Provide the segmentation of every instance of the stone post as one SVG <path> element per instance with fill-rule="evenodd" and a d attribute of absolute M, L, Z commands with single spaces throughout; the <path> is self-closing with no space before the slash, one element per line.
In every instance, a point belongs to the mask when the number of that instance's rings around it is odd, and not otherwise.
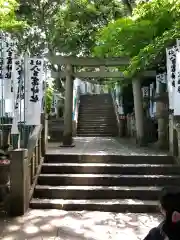
<path fill-rule="evenodd" d="M 174 146 L 174 140 L 173 142 L 174 138 L 174 135 L 173 137 L 174 133 L 174 121 L 173 114 L 170 114 L 169 117 L 169 151 L 171 155 L 174 155 L 174 148 L 173 144 Z"/>
<path fill-rule="evenodd" d="M 42 132 L 41 135 L 41 152 L 42 156 L 45 156 L 47 146 L 48 140 L 48 115 L 45 113 L 41 113 L 41 123 L 43 126 Z"/>
<path fill-rule="evenodd" d="M 164 90 L 163 85 L 162 83 L 159 83 L 159 95 L 160 99 L 158 100 L 156 104 L 157 110 L 157 114 L 158 130 L 158 140 L 156 144 L 158 148 L 163 149 L 167 149 L 168 147 L 168 119 L 166 115 L 167 109 L 166 110 L 166 105 L 163 98 L 162 100 L 161 97 L 164 93 L 165 94 Z"/>
<path fill-rule="evenodd" d="M 143 105 L 143 101 L 141 87 L 141 83 L 139 79 L 133 79 L 132 84 L 133 89 L 134 103 L 135 116 L 136 126 L 136 139 L 137 143 L 141 145 L 145 145 L 144 127 L 144 122 Z"/>
<path fill-rule="evenodd" d="M 30 181 L 29 170 L 28 157 L 28 153 L 27 149 L 18 149 L 11 152 L 10 176 L 10 185 L 11 183 L 10 192 L 10 202 L 9 211 L 10 215 L 15 216 L 20 216 L 24 214 L 27 210 L 29 206 L 29 201 Z"/>
<path fill-rule="evenodd" d="M 175 124 L 175 128 L 177 132 L 177 138 L 178 146 L 177 153 L 178 161 L 180 164 L 180 121 L 179 121 Z"/>
<path fill-rule="evenodd" d="M 65 100 L 64 118 L 64 128 L 63 139 L 63 143 L 62 147 L 71 147 L 75 145 L 73 145 L 72 130 L 72 121 L 73 103 L 73 81 L 72 74 L 73 70 L 71 65 L 68 64 L 66 68 L 66 75 Z"/>

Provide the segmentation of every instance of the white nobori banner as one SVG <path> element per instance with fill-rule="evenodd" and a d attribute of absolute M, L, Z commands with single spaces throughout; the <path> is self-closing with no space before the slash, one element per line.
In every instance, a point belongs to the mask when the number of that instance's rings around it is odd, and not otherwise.
<path fill-rule="evenodd" d="M 167 82 L 168 86 L 169 104 L 169 109 L 174 110 L 174 98 L 175 84 L 176 66 L 176 54 L 178 50 L 178 48 L 179 47 L 175 46 L 174 47 L 166 49 L 167 67 Z"/>
<path fill-rule="evenodd" d="M 13 59 L 12 66 L 13 71 L 12 71 L 13 89 L 13 96 L 12 100 L 13 110 L 13 122 L 12 126 L 11 133 L 16 134 L 19 132 L 18 129 L 18 122 L 24 121 L 24 87 L 23 68 L 23 60 L 20 58 L 15 58 L 17 59 Z"/>
<path fill-rule="evenodd" d="M 41 117 L 40 119 L 41 113 L 42 104 L 43 92 L 43 67 L 44 63 L 43 59 L 39 58 L 30 58 L 26 56 L 25 59 L 25 117 L 26 125 L 39 125 L 41 122 Z"/>
<path fill-rule="evenodd" d="M 3 71 L 4 81 L 4 93 L 5 99 L 12 99 L 13 94 L 12 77 L 12 61 L 14 57 L 14 53 L 13 46 L 11 43 L 7 43 L 4 49 L 4 67 Z"/>
<path fill-rule="evenodd" d="M 175 89 L 173 97 L 174 97 L 174 116 L 180 116 L 180 52 L 178 51 L 177 50 L 176 57 L 176 72 L 175 76 L 176 74 L 175 81 Z"/>
<path fill-rule="evenodd" d="M 166 49 L 166 58 L 167 64 L 166 62 L 167 68 L 167 81 L 168 87 L 169 103 L 169 109 L 173 110 L 174 108 L 174 102 L 173 95 L 174 91 L 175 71 L 174 61 L 176 61 L 176 49 L 175 47 L 171 47 L 173 48 Z"/>
<path fill-rule="evenodd" d="M 14 44 L 11 40 L 10 38 L 1 36 L 0 39 L 0 98 L 3 103 L 4 101 L 2 115 L 12 116 L 13 114 L 13 109 L 12 100 L 13 96 L 12 75 L 12 61 L 14 57 L 15 52 L 14 49 Z"/>

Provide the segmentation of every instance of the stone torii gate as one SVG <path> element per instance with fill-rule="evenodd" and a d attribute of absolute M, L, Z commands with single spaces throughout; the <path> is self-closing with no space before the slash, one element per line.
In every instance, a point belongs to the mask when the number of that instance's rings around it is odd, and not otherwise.
<path fill-rule="evenodd" d="M 72 114 L 73 108 L 72 110 L 73 94 L 73 79 L 76 78 L 112 78 L 125 79 L 123 73 L 118 71 L 111 72 L 106 70 L 106 67 L 114 67 L 127 66 L 129 63 L 129 59 L 123 57 L 107 58 L 78 57 L 70 56 L 63 56 L 57 55 L 49 58 L 52 64 L 61 65 L 65 66 L 64 71 L 58 72 L 52 72 L 52 77 L 57 78 L 66 78 L 65 89 L 65 97 L 64 120 L 64 127 L 63 142 L 63 146 L 71 147 L 73 146 L 72 129 Z M 140 79 L 138 79 L 133 81 L 133 88 L 134 100 L 136 123 L 137 137 L 141 142 L 144 137 L 143 117 L 142 96 Z M 99 68 L 99 71 L 90 72 L 86 71 L 77 71 L 77 67 L 84 67 Z M 143 77 L 150 77 L 155 76 L 155 72 L 148 71 L 148 72 L 143 73 Z"/>

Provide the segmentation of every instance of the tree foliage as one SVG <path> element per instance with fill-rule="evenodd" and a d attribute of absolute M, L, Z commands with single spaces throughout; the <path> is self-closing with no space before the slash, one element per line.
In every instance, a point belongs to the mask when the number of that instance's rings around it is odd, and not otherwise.
<path fill-rule="evenodd" d="M 78 0 L 76 1 L 67 1 L 63 8 L 59 9 L 58 13 L 55 18 L 55 23 L 56 31 L 54 41 L 54 46 L 58 46 L 57 50 L 61 52 L 68 54 L 79 55 L 77 54 L 89 55 L 95 43 L 95 35 L 100 28 L 107 25 L 109 21 L 116 19 L 120 17 L 124 16 L 124 12 L 123 5 L 119 2 L 115 0 L 114 1 L 104 0 L 88 1 L 90 0 Z"/>
<path fill-rule="evenodd" d="M 133 76 L 144 70 L 157 67 L 157 64 L 163 64 L 165 57 L 165 48 L 174 44 L 175 40 L 180 37 L 180 0 L 150 0 L 152 1 L 139 3 L 134 9 L 131 16 L 119 19 L 117 21 L 109 23 L 107 27 L 103 28 L 98 34 L 94 53 L 99 56 L 126 56 L 130 57 L 130 63 L 127 67 L 124 73 L 129 76 Z"/>
<path fill-rule="evenodd" d="M 20 29 L 23 25 L 24 27 L 24 22 L 20 21 L 17 20 L 16 17 L 15 11 L 18 9 L 18 5 L 16 1 L 14 0 L 0 0 L 0 30 L 5 31 L 10 31 Z"/>
<path fill-rule="evenodd" d="M 45 49 L 52 52 L 58 52 L 66 54 L 73 54 L 77 55 L 83 53 L 81 52 L 89 53 L 95 41 L 94 35 L 100 27 L 107 25 L 109 21 L 123 16 L 124 12 L 123 5 L 117 0 L 110 1 L 106 0 L 95 0 L 97 1 L 81 0 L 74 1 L 68 0 L 48 0 L 44 1 L 40 0 L 20 0 L 20 9 L 18 12 L 18 16 L 22 19 L 26 19 L 32 30 L 24 34 L 25 43 L 29 48 L 32 53 L 42 53 Z"/>
<path fill-rule="evenodd" d="M 116 0 L 108 1 L 110 0 L 78 0 L 74 1 L 68 0 L 20 0 L 20 8 L 16 15 L 21 19 L 25 19 L 31 28 L 22 34 L 19 34 L 20 49 L 24 49 L 28 48 L 32 55 L 42 55 L 49 52 L 51 54 L 59 53 L 67 55 L 91 55 L 95 42 L 95 36 L 100 27 L 106 26 L 108 22 L 119 18 L 126 15 L 126 10 L 120 1 Z M 63 79 L 55 79 L 55 86 L 59 91 L 63 92 L 64 88 L 62 83 Z M 58 71 L 57 66 L 50 64 L 50 69 Z"/>

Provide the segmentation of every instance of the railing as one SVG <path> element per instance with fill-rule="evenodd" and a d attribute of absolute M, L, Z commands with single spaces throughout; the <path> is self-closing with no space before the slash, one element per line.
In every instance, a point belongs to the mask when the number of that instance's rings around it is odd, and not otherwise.
<path fill-rule="evenodd" d="M 114 108 L 115 112 L 118 125 L 118 132 L 119 134 L 117 135 L 120 135 L 120 121 L 119 117 L 118 108 L 117 104 L 115 100 L 114 91 L 112 91 L 111 94 L 113 101 Z"/>
<path fill-rule="evenodd" d="M 35 186 L 37 181 L 37 177 L 40 173 L 40 169 L 42 164 L 43 159 L 42 148 L 41 146 L 43 145 L 42 140 L 42 125 L 38 125 L 40 126 L 36 126 L 31 136 L 30 136 L 27 148 L 28 150 L 28 157 L 29 173 L 29 179 L 30 185 L 29 189 L 30 191 L 29 196 L 29 200 L 31 199 L 33 192 Z"/>
<path fill-rule="evenodd" d="M 10 208 L 9 210 L 11 215 L 16 216 L 23 215 L 26 211 L 28 209 L 30 200 L 31 200 L 35 185 L 36 185 L 38 176 L 40 173 L 42 164 L 44 157 L 47 140 L 47 136 L 45 124 L 47 126 L 46 119 L 43 125 L 35 126 L 33 131 L 29 138 L 27 149 L 16 149 L 11 152 L 10 176 Z"/>

